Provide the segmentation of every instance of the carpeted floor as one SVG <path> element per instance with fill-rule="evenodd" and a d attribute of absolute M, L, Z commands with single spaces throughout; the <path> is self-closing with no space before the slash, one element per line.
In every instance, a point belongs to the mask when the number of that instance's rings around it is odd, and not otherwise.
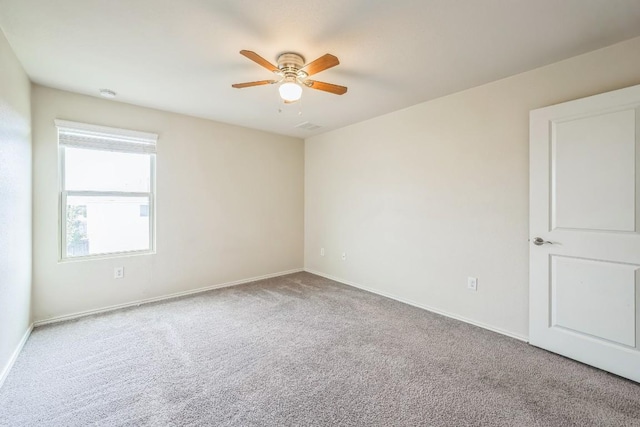
<path fill-rule="evenodd" d="M 306 273 L 295 274 L 35 329 L 0 392 L 0 426 L 9 426 L 334 426 L 640 426 L 640 385 L 491 332 Z"/>

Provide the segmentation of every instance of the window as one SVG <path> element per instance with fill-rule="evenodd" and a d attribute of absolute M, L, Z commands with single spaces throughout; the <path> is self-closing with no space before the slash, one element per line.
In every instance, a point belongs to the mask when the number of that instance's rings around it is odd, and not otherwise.
<path fill-rule="evenodd" d="M 115 254 L 148 253 L 154 250 L 154 204 L 155 154 L 157 135 L 146 133 L 57 120 L 60 167 L 60 225 L 61 259 L 68 259 Z"/>

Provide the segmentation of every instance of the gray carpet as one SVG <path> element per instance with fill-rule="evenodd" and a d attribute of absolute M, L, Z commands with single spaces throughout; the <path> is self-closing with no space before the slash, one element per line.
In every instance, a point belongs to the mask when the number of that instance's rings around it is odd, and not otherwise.
<path fill-rule="evenodd" d="M 453 320 L 306 273 L 301 273 L 39 328 L 33 333 L 0 392 L 0 426 L 190 426 L 195 425 L 246 426 L 640 426 L 640 385 L 477 327 Z"/>

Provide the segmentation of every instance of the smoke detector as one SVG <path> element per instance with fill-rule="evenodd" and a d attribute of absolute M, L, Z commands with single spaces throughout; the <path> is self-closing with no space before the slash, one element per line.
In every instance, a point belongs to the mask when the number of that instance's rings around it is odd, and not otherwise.
<path fill-rule="evenodd" d="M 116 92 L 113 91 L 108 89 L 100 89 L 99 92 L 101 96 L 105 98 L 112 99 L 116 97 Z"/>

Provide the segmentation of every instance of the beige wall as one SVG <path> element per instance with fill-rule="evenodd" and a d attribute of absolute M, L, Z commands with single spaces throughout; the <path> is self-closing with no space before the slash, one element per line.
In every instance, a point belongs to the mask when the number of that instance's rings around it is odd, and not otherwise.
<path fill-rule="evenodd" d="M 1 31 L 0 32 L 0 383 L 13 354 L 29 327 L 31 314 L 31 218 L 32 212 L 31 189 L 31 135 L 30 82 Z"/>
<path fill-rule="evenodd" d="M 613 46 L 548 66 L 307 139 L 305 145 L 305 268 L 523 338 L 528 334 L 528 114 L 532 109 L 640 83 L 640 37 Z M 467 276 L 479 277 L 479 288 L 475 293 L 466 289 Z M 347 261 L 340 260 L 342 251 L 347 252 Z M 325 247 L 326 256 L 320 257 L 320 247 Z"/>
<path fill-rule="evenodd" d="M 304 146 L 301 140 L 62 91 L 34 85 L 32 89 L 34 156 L 34 318 L 39 320 L 266 275 L 303 268 Z M 158 133 L 157 176 L 157 254 L 58 263 L 58 158 L 55 122 L 56 118 L 114 127 Z M 112 279 L 115 266 L 125 266 L 125 279 Z"/>

